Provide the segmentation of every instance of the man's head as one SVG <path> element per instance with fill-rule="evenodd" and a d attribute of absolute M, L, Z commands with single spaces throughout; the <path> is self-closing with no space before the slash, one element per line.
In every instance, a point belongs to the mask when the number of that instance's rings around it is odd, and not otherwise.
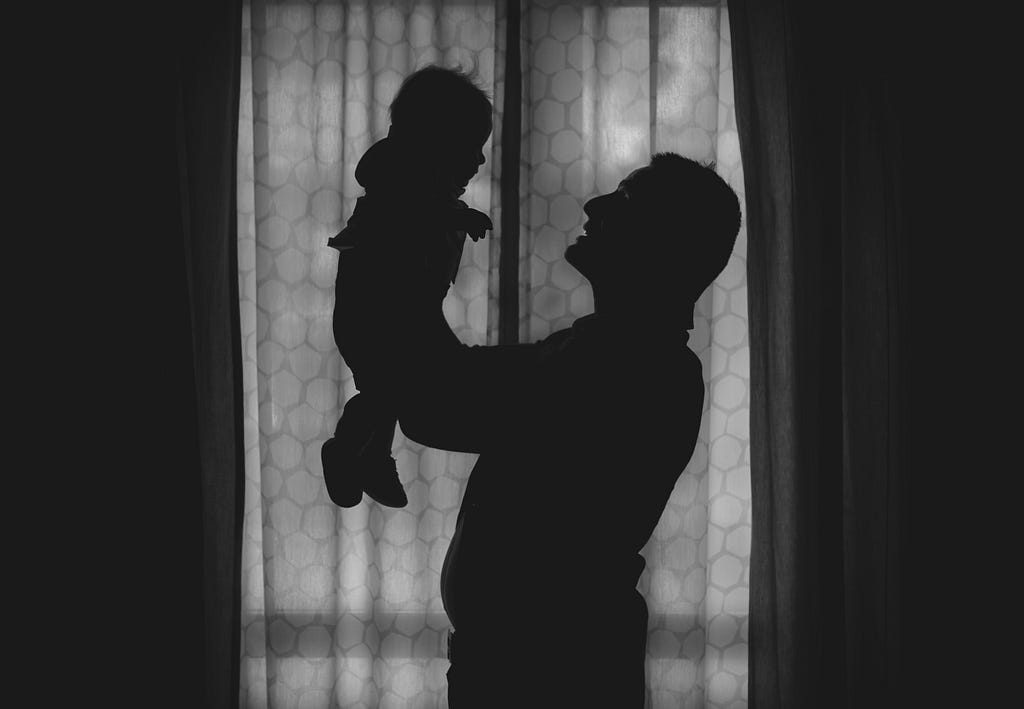
<path fill-rule="evenodd" d="M 466 72 L 432 65 L 416 71 L 404 80 L 390 107 L 391 129 L 389 137 L 396 142 L 414 159 L 428 162 L 436 176 L 455 189 L 463 189 L 485 160 L 482 149 L 492 131 L 492 105 L 487 95 Z"/>
<path fill-rule="evenodd" d="M 737 195 L 715 171 L 713 164 L 705 165 L 672 153 L 658 153 L 649 165 L 635 170 L 622 180 L 616 191 L 590 199 L 584 207 L 587 218 L 583 234 L 566 250 L 565 258 L 589 280 L 597 293 L 611 293 L 616 300 L 629 299 L 640 301 L 653 290 L 659 300 L 668 298 L 672 308 L 689 310 L 693 303 L 728 263 L 740 226 L 740 207 Z"/>

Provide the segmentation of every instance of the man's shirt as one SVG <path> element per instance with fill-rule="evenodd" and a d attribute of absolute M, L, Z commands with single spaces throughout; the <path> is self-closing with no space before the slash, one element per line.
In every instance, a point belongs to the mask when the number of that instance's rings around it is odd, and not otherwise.
<path fill-rule="evenodd" d="M 488 614 L 518 608 L 526 615 L 557 614 L 560 599 L 577 607 L 595 609 L 634 590 L 644 563 L 639 553 L 659 520 L 676 481 L 692 455 L 699 430 L 705 389 L 699 359 L 686 347 L 684 331 L 629 333 L 625 326 L 590 316 L 578 319 L 573 327 L 530 345 L 450 348 L 434 372 L 419 372 L 420 384 L 409 383 L 399 417 L 405 435 L 427 446 L 481 453 L 468 484 L 442 576 L 442 594 L 452 625 L 475 625 Z"/>

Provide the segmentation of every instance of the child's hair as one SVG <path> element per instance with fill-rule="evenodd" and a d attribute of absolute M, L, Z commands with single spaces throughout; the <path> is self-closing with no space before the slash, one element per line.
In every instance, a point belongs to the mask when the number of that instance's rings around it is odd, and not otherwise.
<path fill-rule="evenodd" d="M 411 74 L 404 80 L 390 106 L 390 116 L 392 127 L 406 135 L 436 136 L 440 134 L 463 133 L 467 129 L 485 134 L 491 130 L 492 112 L 491 102 L 486 92 L 477 84 L 472 75 L 461 70 L 434 65 L 429 65 Z"/>

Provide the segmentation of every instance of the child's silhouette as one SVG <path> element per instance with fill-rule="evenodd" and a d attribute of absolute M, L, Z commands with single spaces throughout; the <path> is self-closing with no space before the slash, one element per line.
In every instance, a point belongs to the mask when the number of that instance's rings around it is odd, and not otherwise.
<path fill-rule="evenodd" d="M 491 104 L 485 93 L 463 72 L 430 65 L 406 78 L 390 107 L 391 125 L 388 137 L 371 146 L 357 165 L 355 177 L 365 190 L 344 230 L 327 243 L 340 251 L 333 324 L 335 340 L 347 364 L 352 368 L 359 394 L 347 402 L 333 438 L 325 442 L 321 453 L 325 481 L 331 501 L 345 508 L 360 503 L 363 491 L 381 504 L 400 508 L 408 502 L 391 451 L 397 417 L 392 390 L 398 359 L 380 355 L 380 351 L 398 352 L 418 345 L 412 332 L 404 331 L 400 323 L 423 322 L 409 311 L 431 309 L 440 317 L 442 301 L 459 268 L 466 234 L 477 240 L 493 225 L 488 217 L 458 200 L 484 160 L 482 149 L 492 129 Z"/>

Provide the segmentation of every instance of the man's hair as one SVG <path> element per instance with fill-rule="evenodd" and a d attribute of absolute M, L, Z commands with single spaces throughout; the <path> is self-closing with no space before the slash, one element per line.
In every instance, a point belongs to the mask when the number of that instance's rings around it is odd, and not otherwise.
<path fill-rule="evenodd" d="M 459 130 L 467 118 L 473 128 L 479 127 L 482 131 L 490 126 L 492 108 L 490 99 L 487 94 L 476 82 L 473 75 L 462 70 L 434 65 L 429 65 L 411 74 L 404 80 L 390 106 L 389 110 L 392 126 L 404 134 L 433 135 L 443 131 Z"/>
<path fill-rule="evenodd" d="M 701 163 L 674 153 L 661 152 L 651 158 L 651 179 L 642 186 L 642 196 L 660 227 L 669 232 L 681 232 L 686 236 L 678 242 L 681 250 L 679 254 L 685 277 L 699 288 L 695 298 L 711 283 L 726 266 L 732 253 L 741 223 L 740 202 L 735 192 L 716 171 L 714 162 Z"/>

